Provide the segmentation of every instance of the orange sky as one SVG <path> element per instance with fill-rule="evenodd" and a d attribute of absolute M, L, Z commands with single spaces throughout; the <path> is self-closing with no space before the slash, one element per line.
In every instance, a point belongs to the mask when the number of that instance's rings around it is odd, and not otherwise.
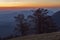
<path fill-rule="evenodd" d="M 0 9 L 7 8 L 7 9 L 10 8 L 26 8 L 24 7 L 29 8 L 34 7 L 32 8 L 38 7 L 42 7 L 40 8 L 45 7 L 60 7 L 60 0 L 0 0 Z"/>

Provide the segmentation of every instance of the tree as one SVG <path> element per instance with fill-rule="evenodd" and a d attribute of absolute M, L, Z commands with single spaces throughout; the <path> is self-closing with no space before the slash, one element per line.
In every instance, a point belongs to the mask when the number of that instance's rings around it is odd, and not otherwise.
<path fill-rule="evenodd" d="M 51 31 L 52 32 L 56 31 L 57 30 L 55 24 L 53 22 L 51 17 L 47 15 L 48 11 L 47 9 L 39 9 L 41 8 L 38 9 L 34 12 L 32 16 L 29 17 L 33 19 L 32 23 L 33 21 L 36 25 L 36 33 L 41 34 L 42 33 L 46 33 Z M 50 30 L 50 28 L 51 28 L 51 29 Z M 52 31 L 52 30 L 53 30 L 54 31 Z"/>
<path fill-rule="evenodd" d="M 46 9 L 40 9 L 40 8 L 36 10 L 33 14 L 33 17 L 34 15 L 36 22 L 35 20 L 37 31 L 37 33 L 41 34 L 39 33 L 44 33 L 46 31 L 44 30 L 48 30 L 46 28 L 48 27 L 45 28 L 44 24 L 45 26 L 44 22 L 44 18 L 47 16 L 48 10 Z"/>
<path fill-rule="evenodd" d="M 19 33 L 20 31 L 22 36 L 27 35 L 28 30 L 29 30 L 27 22 L 25 20 L 27 19 L 25 19 L 23 14 L 19 14 L 19 15 L 15 17 L 15 18 L 17 22 L 17 28 L 16 28 Z"/>

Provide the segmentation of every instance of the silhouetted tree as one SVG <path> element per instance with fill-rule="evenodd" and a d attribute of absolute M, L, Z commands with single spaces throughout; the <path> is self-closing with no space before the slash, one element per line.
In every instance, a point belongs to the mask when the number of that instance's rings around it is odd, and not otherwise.
<path fill-rule="evenodd" d="M 57 31 L 55 24 L 53 23 L 52 18 L 47 15 L 48 11 L 47 9 L 39 9 L 41 8 L 38 9 L 34 12 L 32 16 L 27 16 L 33 19 L 32 23 L 33 21 L 36 25 L 35 24 L 36 28 L 36 33 L 40 33 L 38 34 L 43 33 L 52 32 Z"/>
<path fill-rule="evenodd" d="M 28 27 L 28 23 L 27 25 L 26 19 L 25 19 L 23 14 L 19 14 L 19 15 L 15 17 L 15 18 L 17 22 L 17 29 L 16 27 L 17 31 L 21 32 L 21 34 L 22 36 L 27 35 L 28 30 L 29 28 Z"/>

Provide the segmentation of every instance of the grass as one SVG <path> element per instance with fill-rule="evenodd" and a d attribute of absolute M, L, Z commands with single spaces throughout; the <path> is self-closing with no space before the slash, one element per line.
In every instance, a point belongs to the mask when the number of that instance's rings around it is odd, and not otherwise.
<path fill-rule="evenodd" d="M 11 39 L 8 40 L 60 40 L 60 32 L 54 32 L 52 33 L 48 33 L 42 34 L 32 35 L 20 37 L 15 38 Z"/>

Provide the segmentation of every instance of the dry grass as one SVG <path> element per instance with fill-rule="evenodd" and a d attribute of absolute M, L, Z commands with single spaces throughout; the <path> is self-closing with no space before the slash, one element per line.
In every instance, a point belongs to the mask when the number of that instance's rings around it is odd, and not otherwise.
<path fill-rule="evenodd" d="M 60 40 L 60 32 L 54 32 L 52 33 L 48 33 L 42 34 L 32 35 L 21 37 L 14 38 L 12 39 L 8 39 L 11 40 Z"/>

